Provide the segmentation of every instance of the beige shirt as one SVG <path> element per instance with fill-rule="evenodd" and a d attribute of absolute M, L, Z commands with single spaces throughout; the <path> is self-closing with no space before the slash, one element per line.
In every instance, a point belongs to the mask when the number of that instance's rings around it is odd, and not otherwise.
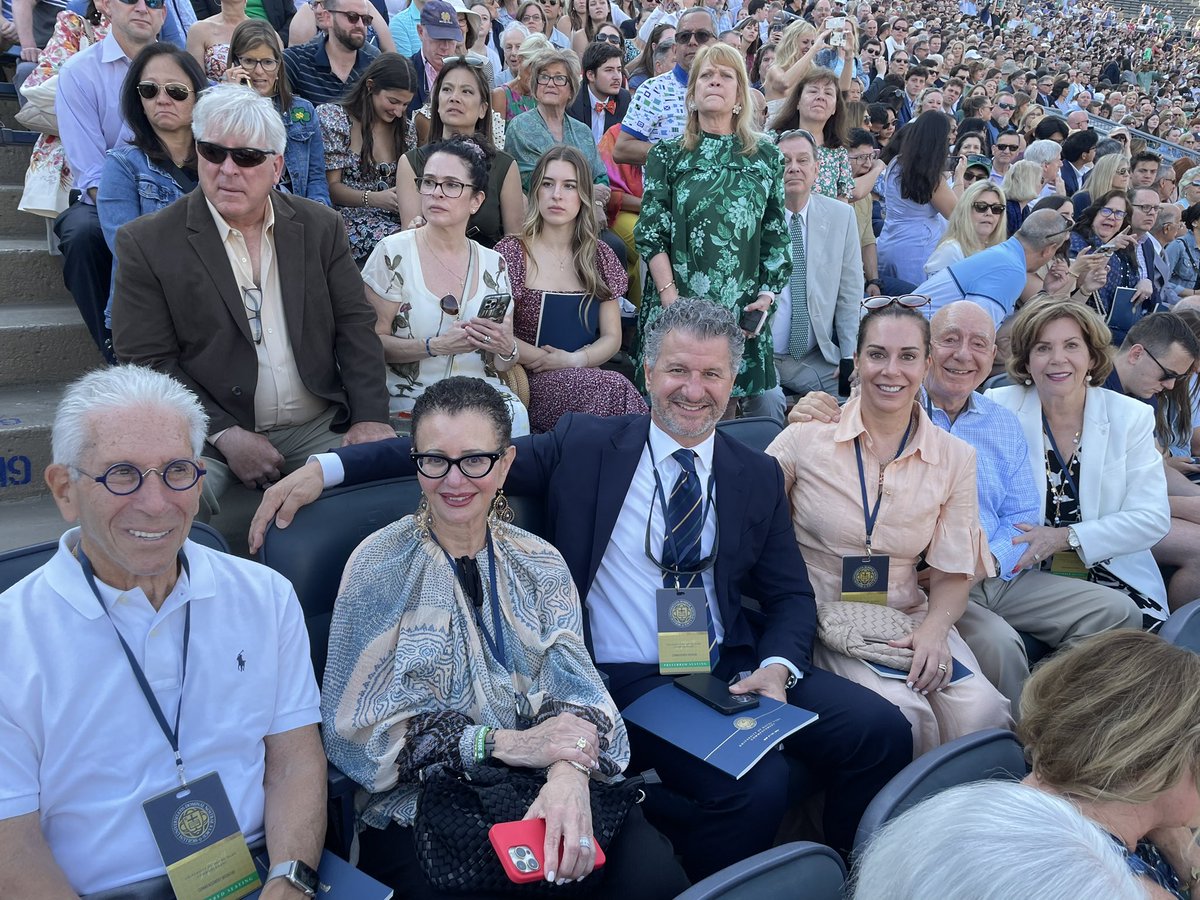
<path fill-rule="evenodd" d="M 247 244 L 241 232 L 231 227 L 212 204 L 206 200 L 242 296 L 247 288 L 261 287 L 262 299 L 260 314 L 262 339 L 255 347 L 258 363 L 258 375 L 254 398 L 255 430 L 261 432 L 304 424 L 316 418 L 328 409 L 330 403 L 310 392 L 303 383 L 289 338 L 273 238 L 274 206 L 268 201 L 260 245 L 260 279 L 256 285 Z M 254 319 L 254 314 L 244 302 L 244 310 L 248 320 Z"/>
<path fill-rule="evenodd" d="M 891 555 L 887 604 L 909 614 L 923 607 L 928 598 L 917 584 L 915 565 L 921 554 L 932 568 L 969 577 L 994 574 L 989 550 L 979 522 L 974 450 L 970 445 L 934 425 L 919 407 L 917 428 L 899 458 L 887 465 L 883 480 L 883 496 L 872 539 L 874 553 Z M 818 604 L 841 599 L 842 557 L 865 554 L 865 521 L 853 438 L 861 435 L 863 462 L 869 504 L 874 505 L 881 468 L 859 413 L 859 398 L 853 398 L 843 407 L 840 422 L 792 424 L 766 450 L 781 464 L 791 505 L 794 530 L 812 582 Z"/>

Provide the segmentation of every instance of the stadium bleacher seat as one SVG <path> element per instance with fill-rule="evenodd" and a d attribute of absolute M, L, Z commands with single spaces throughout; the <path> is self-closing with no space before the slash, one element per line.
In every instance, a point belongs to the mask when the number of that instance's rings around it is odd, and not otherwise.
<path fill-rule="evenodd" d="M 808 900 L 842 900 L 846 874 L 845 866 L 837 853 L 827 846 L 809 842 L 793 842 L 769 849 L 732 865 L 704 879 L 678 896 L 676 900 L 778 900 L 797 898 Z"/>

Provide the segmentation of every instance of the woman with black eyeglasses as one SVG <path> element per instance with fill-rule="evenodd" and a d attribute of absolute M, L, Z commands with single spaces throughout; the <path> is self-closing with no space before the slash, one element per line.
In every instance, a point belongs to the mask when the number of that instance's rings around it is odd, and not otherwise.
<path fill-rule="evenodd" d="M 97 211 L 107 244 L 114 250 L 118 228 L 138 217 L 162 209 L 193 190 L 197 183 L 195 148 L 191 127 L 193 109 L 199 93 L 208 84 L 199 65 L 191 55 L 169 43 L 154 43 L 142 50 L 131 64 L 122 87 L 121 112 L 132 135 L 132 142 L 114 148 L 106 157 L 97 193 Z M 111 318 L 111 296 L 104 316 Z"/>
<path fill-rule="evenodd" d="M 319 105 L 316 113 L 321 126 L 330 197 L 343 216 L 352 253 L 360 267 L 381 238 L 400 228 L 398 195 L 395 189 L 398 157 L 415 146 L 414 131 L 407 117 L 407 107 L 413 98 L 417 82 L 412 62 L 397 54 L 384 52 L 375 59 L 339 102 Z"/>
<path fill-rule="evenodd" d="M 1114 311 L 1118 288 L 1136 289 L 1141 281 L 1136 254 L 1138 250 L 1138 238 L 1128 230 L 1130 203 L 1128 194 L 1122 190 L 1112 190 L 1098 197 L 1077 219 L 1071 239 L 1069 251 L 1073 258 L 1085 250 L 1109 256 L 1105 284 L 1089 298 L 1089 305 L 1103 316 L 1113 333 L 1117 345 L 1133 322 L 1129 319 L 1133 314 L 1130 301 L 1124 300 Z"/>
<path fill-rule="evenodd" d="M 454 816 L 434 787 L 447 774 L 511 788 L 519 800 L 507 818 L 535 819 L 546 831 L 533 848 L 544 862 L 534 874 L 543 887 L 524 886 L 538 896 L 555 896 L 555 883 L 586 881 L 559 889 L 568 895 L 663 900 L 683 892 L 688 883 L 668 841 L 645 821 L 639 804 L 633 803 L 615 832 L 607 830 L 592 798 L 629 765 L 630 751 L 625 725 L 584 644 L 580 600 L 564 558 L 547 542 L 515 526 L 502 488 L 516 455 L 505 399 L 476 378 L 451 377 L 432 384 L 413 406 L 411 459 L 422 495 L 416 512 L 380 529 L 361 543 L 346 565 L 333 615 L 322 705 L 324 740 L 328 757 L 365 790 L 357 813 L 361 868 L 408 900 L 432 900 L 452 895 L 436 877 L 454 871 L 458 895 L 487 900 L 512 893 L 485 834 L 497 818 L 455 816 L 454 826 L 475 827 L 454 849 L 441 845 L 423 861 L 418 833 L 425 817 Z M 599 849 L 608 863 L 596 869 Z"/>
<path fill-rule="evenodd" d="M 472 138 L 457 136 L 433 146 L 416 183 L 423 226 L 390 234 L 378 242 L 362 270 L 367 297 L 376 311 L 376 331 L 383 345 L 392 415 L 404 421 L 410 416 L 414 401 L 434 382 L 458 374 L 484 379 L 503 395 L 516 434 L 529 434 L 529 415 L 518 397 L 499 378 L 517 363 L 519 351 L 512 329 L 511 293 L 504 259 L 467 236 L 468 222 L 484 202 L 489 166 L 487 154 Z"/>

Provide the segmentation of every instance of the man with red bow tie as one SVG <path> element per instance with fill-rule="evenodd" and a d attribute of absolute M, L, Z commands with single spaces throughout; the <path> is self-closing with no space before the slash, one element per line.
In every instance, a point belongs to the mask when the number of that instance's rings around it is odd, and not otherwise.
<path fill-rule="evenodd" d="M 609 128 L 622 121 L 630 101 L 630 93 L 624 88 L 623 51 L 612 43 L 594 40 L 585 50 L 582 61 L 583 84 L 567 111 L 568 115 L 590 127 L 597 145 Z"/>

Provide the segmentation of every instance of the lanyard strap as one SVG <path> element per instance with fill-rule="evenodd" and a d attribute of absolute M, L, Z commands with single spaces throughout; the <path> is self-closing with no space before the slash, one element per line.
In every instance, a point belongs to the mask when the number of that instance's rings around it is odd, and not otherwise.
<path fill-rule="evenodd" d="M 644 551 L 648 559 L 665 575 L 672 575 L 677 581 L 682 577 L 692 577 L 703 573 L 714 565 L 719 545 L 719 517 L 717 521 L 717 533 L 713 543 L 713 549 L 709 556 L 700 560 L 696 569 L 684 569 L 666 565 L 663 561 L 654 556 L 651 545 L 651 523 L 653 515 L 653 507 L 647 519 L 645 532 Z M 656 487 L 656 494 L 662 506 L 666 539 L 671 541 L 676 563 L 678 566 L 679 556 L 673 534 L 666 526 L 667 508 L 667 499 L 651 449 L 650 456 Z M 702 530 L 713 505 L 713 494 L 715 478 L 710 476 L 705 500 L 701 512 L 701 526 Z"/>
<path fill-rule="evenodd" d="M 1069 482 L 1077 502 L 1082 499 L 1077 485 L 1071 472 L 1067 460 L 1064 459 L 1058 447 L 1052 431 L 1043 411 L 1042 418 L 1044 433 L 1048 437 L 1052 451 L 1061 468 L 1063 478 Z"/>
<path fill-rule="evenodd" d="M 885 464 L 880 469 L 880 486 L 873 509 L 869 504 L 866 487 L 865 474 L 861 449 L 860 437 L 856 436 L 854 440 L 855 449 L 865 522 L 866 538 L 865 542 L 868 555 L 872 552 L 872 537 L 879 511 L 883 494 L 882 488 L 883 472 Z M 905 448 L 913 427 L 913 419 L 911 416 L 909 422 L 892 462 L 898 458 Z"/>
<path fill-rule="evenodd" d="M 93 567 L 80 545 L 76 550 L 82 571 L 99 604 L 109 620 L 126 656 L 132 671 L 152 713 L 175 755 L 175 761 L 181 786 L 186 786 L 186 782 L 179 741 L 181 712 L 190 638 L 191 602 L 185 604 L 185 616 L 180 697 L 176 712 L 174 728 L 170 727 L 142 669 L 128 644 L 113 621 L 109 610 L 104 603 L 95 580 Z M 181 549 L 178 555 L 178 560 L 185 575 L 190 574 L 186 557 Z"/>
<path fill-rule="evenodd" d="M 483 620 L 480 607 L 472 604 L 476 621 L 490 650 L 506 671 L 511 671 L 508 664 L 498 593 L 494 546 L 490 528 L 488 528 L 486 535 L 490 589 L 490 603 L 495 636 L 490 633 Z M 440 543 L 431 531 L 430 536 L 443 552 L 461 586 L 460 567 Z"/>

